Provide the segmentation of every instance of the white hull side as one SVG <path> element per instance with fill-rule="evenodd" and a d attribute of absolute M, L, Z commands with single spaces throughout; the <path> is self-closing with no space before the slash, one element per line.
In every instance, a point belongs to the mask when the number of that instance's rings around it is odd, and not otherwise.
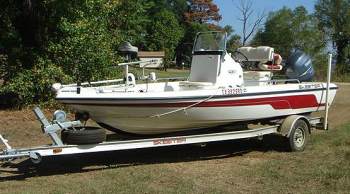
<path fill-rule="evenodd" d="M 195 108 L 185 111 L 179 111 L 175 113 L 159 117 L 155 116 L 160 112 L 168 112 L 178 109 L 176 108 L 169 109 L 161 108 L 137 108 L 115 107 L 87 106 L 89 107 L 80 106 L 78 107 L 72 106 L 78 110 L 89 110 L 92 119 L 97 122 L 106 124 L 112 127 L 129 133 L 142 134 L 155 134 L 171 132 L 182 131 L 185 129 L 194 129 L 211 127 L 230 123 L 239 121 L 254 120 L 283 116 L 284 115 L 298 114 L 308 112 L 313 112 L 317 110 L 317 108 L 306 108 L 294 110 L 292 109 L 274 110 L 270 105 L 258 105 L 254 106 L 227 107 L 213 108 L 203 107 Z M 136 112 L 145 112 L 145 109 L 150 115 L 135 115 Z M 125 114 L 114 114 L 117 112 L 123 113 Z M 319 110 L 323 110 L 321 106 Z"/>
<path fill-rule="evenodd" d="M 304 92 L 258 96 L 238 97 L 230 97 L 223 99 L 213 99 L 209 102 L 236 100 L 258 99 L 260 98 L 279 97 L 305 95 L 314 95 L 317 101 L 320 106 L 307 107 L 301 108 L 287 108 L 277 109 L 268 104 L 256 105 L 252 104 L 248 105 L 241 105 L 218 107 L 192 107 L 185 110 L 179 110 L 185 107 L 158 107 L 148 106 L 138 107 L 120 106 L 111 104 L 109 105 L 87 104 L 83 105 L 75 104 L 69 105 L 74 109 L 78 111 L 84 111 L 88 112 L 91 118 L 98 123 L 103 123 L 112 127 L 129 133 L 142 134 L 156 134 L 180 131 L 191 129 L 206 128 L 230 123 L 239 121 L 256 120 L 284 116 L 294 114 L 306 113 L 324 110 L 325 96 L 325 91 L 313 91 L 311 92 Z M 337 90 L 331 90 L 330 95 L 330 102 L 332 102 Z M 165 113 L 169 113 L 171 114 L 161 115 Z M 170 113 L 172 110 L 177 112 Z"/>

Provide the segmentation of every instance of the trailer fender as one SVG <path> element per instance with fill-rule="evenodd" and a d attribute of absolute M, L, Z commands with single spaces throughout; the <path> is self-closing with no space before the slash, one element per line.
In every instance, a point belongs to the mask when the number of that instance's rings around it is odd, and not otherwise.
<path fill-rule="evenodd" d="M 290 134 L 292 129 L 295 124 L 296 121 L 300 119 L 304 120 L 308 126 L 308 131 L 310 135 L 311 133 L 311 125 L 307 117 L 300 115 L 290 115 L 283 120 L 282 124 L 279 129 L 280 134 L 289 138 Z"/>

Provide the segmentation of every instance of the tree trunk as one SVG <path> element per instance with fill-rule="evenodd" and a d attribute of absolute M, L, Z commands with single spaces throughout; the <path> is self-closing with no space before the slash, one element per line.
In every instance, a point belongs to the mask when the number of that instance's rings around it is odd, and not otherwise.
<path fill-rule="evenodd" d="M 340 73 L 345 73 L 347 69 L 346 66 L 347 66 L 346 61 L 346 53 L 347 42 L 349 41 L 345 40 L 339 40 L 336 42 L 337 56 L 336 58 L 337 60 L 338 69 L 342 72 Z"/>

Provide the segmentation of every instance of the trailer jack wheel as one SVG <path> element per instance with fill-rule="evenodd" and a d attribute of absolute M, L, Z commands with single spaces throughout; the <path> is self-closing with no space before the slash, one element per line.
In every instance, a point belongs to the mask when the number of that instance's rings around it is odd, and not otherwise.
<path fill-rule="evenodd" d="M 302 119 L 298 119 L 294 124 L 291 129 L 288 139 L 288 146 L 290 151 L 303 151 L 308 141 L 309 133 L 309 127 L 307 123 L 303 120 Z"/>
<path fill-rule="evenodd" d="M 29 155 L 30 159 L 33 164 L 37 164 L 41 163 L 42 159 L 41 155 L 38 153 L 30 152 Z"/>

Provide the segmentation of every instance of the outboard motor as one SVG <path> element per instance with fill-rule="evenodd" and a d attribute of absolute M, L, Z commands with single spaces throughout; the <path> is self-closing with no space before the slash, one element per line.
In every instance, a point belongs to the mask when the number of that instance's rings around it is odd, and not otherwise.
<path fill-rule="evenodd" d="M 299 50 L 295 50 L 290 56 L 287 61 L 286 68 L 286 76 L 290 79 L 297 79 L 301 82 L 308 81 L 312 81 L 314 74 L 315 73 L 312 65 L 312 61 L 310 56 Z"/>

